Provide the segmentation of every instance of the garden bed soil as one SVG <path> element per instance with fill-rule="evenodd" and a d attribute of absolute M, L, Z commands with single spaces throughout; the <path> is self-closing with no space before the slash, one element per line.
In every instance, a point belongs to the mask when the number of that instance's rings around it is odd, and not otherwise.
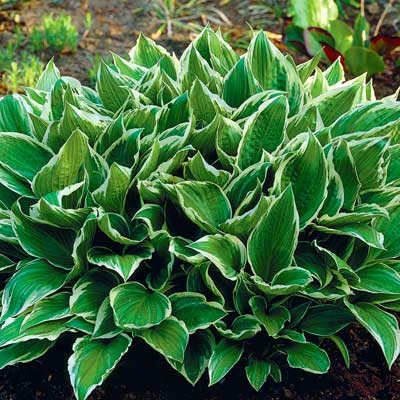
<path fill-rule="evenodd" d="M 244 367 L 241 363 L 231 371 L 223 382 L 209 388 L 206 373 L 194 388 L 175 372 L 163 358 L 149 348 L 139 339 L 134 340 L 131 350 L 124 358 L 102 386 L 98 388 L 90 395 L 89 400 L 280 400 L 288 399 L 295 400 L 400 400 L 400 366 L 398 361 L 389 372 L 379 348 L 366 334 L 364 330 L 356 325 L 343 331 L 343 337 L 350 348 L 351 366 L 347 369 L 338 351 L 327 342 L 325 347 L 331 356 L 332 365 L 328 375 L 313 375 L 300 370 L 288 369 L 283 370 L 283 383 L 277 384 L 269 380 L 258 393 L 251 389 L 244 375 Z M 67 337 L 41 358 L 28 364 L 20 364 L 6 368 L 0 372 L 0 400 L 73 400 L 74 396 L 68 377 L 66 361 L 71 353 L 72 339 Z"/>
<path fill-rule="evenodd" d="M 338 351 L 326 342 L 333 363 L 327 375 L 314 375 L 291 369 L 283 370 L 283 381 L 280 385 L 268 381 L 258 394 L 251 389 L 245 378 L 243 365 L 236 366 L 223 382 L 209 388 L 207 376 L 203 377 L 194 389 L 158 355 L 138 340 L 134 342 L 131 350 L 101 388 L 97 388 L 88 399 L 93 400 L 119 399 L 124 400 L 270 400 L 286 399 L 299 400 L 396 400 L 400 399 L 400 366 L 398 361 L 389 372 L 380 350 L 374 341 L 358 325 L 343 331 L 343 337 L 349 346 L 351 357 L 351 366 L 348 371 Z M 135 43 L 140 30 L 153 37 L 160 24 L 155 16 L 138 10 L 146 5 L 146 1 L 113 0 L 83 1 L 72 0 L 58 1 L 43 0 L 24 3 L 20 9 L 0 13 L 0 44 L 4 44 L 9 36 L 9 30 L 18 23 L 26 32 L 33 26 L 39 24 L 43 14 L 51 12 L 56 15 L 62 12 L 70 14 L 83 35 L 84 29 L 84 17 L 87 11 L 92 12 L 94 23 L 89 32 L 80 42 L 78 52 L 74 54 L 63 54 L 56 56 L 56 62 L 63 74 L 70 75 L 88 84 L 88 74 L 96 54 L 107 56 L 109 50 L 124 56 Z M 0 400 L 25 400 L 46 399 L 69 400 L 74 398 L 67 371 L 66 361 L 71 353 L 72 339 L 67 337 L 42 357 L 28 364 L 18 364 L 0 371 Z M 227 28 L 233 38 L 248 29 L 245 21 L 251 22 L 251 1 L 211 1 L 232 23 Z M 388 68 L 374 79 L 375 87 L 379 97 L 393 93 L 400 86 L 400 76 L 396 61 L 398 54 L 388 59 Z M 180 54 L 193 37 L 193 33 L 176 31 L 170 39 L 164 34 L 156 40 L 169 50 Z M 272 11 L 265 16 L 268 24 L 265 28 L 279 38 L 281 23 Z M 393 23 L 389 18 L 382 28 L 389 34 L 395 33 Z M 305 61 L 304 55 L 295 54 L 296 61 Z M 379 16 L 370 14 L 370 18 L 375 22 Z M 50 54 L 42 54 L 44 60 Z"/>

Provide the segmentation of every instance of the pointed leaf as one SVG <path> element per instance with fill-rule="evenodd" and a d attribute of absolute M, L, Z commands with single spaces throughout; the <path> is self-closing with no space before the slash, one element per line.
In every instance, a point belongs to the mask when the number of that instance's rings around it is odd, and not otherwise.
<path fill-rule="evenodd" d="M 308 372 L 317 374 L 321 374 L 325 373 L 329 370 L 330 366 L 330 361 L 327 353 L 316 345 L 312 343 L 295 343 L 286 347 L 285 351 L 287 355 L 287 360 L 290 367 L 295 368 L 299 368 Z"/>

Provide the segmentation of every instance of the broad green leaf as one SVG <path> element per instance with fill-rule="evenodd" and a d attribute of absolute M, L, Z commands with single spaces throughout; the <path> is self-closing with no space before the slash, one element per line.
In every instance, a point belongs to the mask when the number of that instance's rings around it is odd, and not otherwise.
<path fill-rule="evenodd" d="M 122 213 L 125 207 L 126 197 L 131 178 L 131 173 L 130 169 L 121 166 L 115 163 L 113 163 L 110 168 L 109 174 L 105 182 L 93 193 L 93 197 L 99 205 L 103 207 L 106 212 Z"/>
<path fill-rule="evenodd" d="M 175 293 L 169 296 L 172 307 L 172 315 L 178 319 L 184 322 L 190 334 L 191 334 L 200 329 L 205 329 L 228 314 L 218 302 L 207 302 L 205 296 L 199 293 L 189 292 L 183 292 L 181 293 Z"/>
<path fill-rule="evenodd" d="M 374 338 L 382 349 L 384 355 L 390 369 L 400 354 L 400 332 L 398 323 L 396 317 L 372 304 L 363 302 L 352 304 L 345 300 L 346 305 L 353 314 L 357 320 Z"/>
<path fill-rule="evenodd" d="M 27 342 L 13 344 L 4 348 L 0 349 L 0 369 L 5 368 L 3 367 L 14 365 L 20 362 L 25 363 L 29 362 L 38 358 L 47 352 L 50 348 L 54 346 L 55 342 L 48 340 L 31 340 Z"/>
<path fill-rule="evenodd" d="M 298 213 L 300 229 L 302 229 L 317 216 L 327 195 L 328 176 L 327 175 L 327 162 L 322 148 L 320 144 L 312 134 L 307 134 L 304 136 L 298 136 L 294 139 L 294 143 L 302 143 L 298 151 L 294 154 L 289 156 L 279 167 L 276 173 L 276 184 L 280 192 L 282 191 L 291 184 Z"/>
<path fill-rule="evenodd" d="M 267 90 L 271 89 L 280 90 L 287 93 L 289 108 L 289 117 L 298 112 L 303 102 L 303 86 L 295 67 L 275 46 L 268 38 L 264 31 L 260 31 L 253 39 L 250 44 L 246 56 L 246 62 L 253 74 L 255 78 L 263 90 Z"/>
<path fill-rule="evenodd" d="M 123 356 L 128 350 L 131 344 L 132 340 L 129 336 L 123 334 L 106 342 L 98 340 L 91 340 L 90 336 L 85 336 L 76 340 L 73 346 L 73 353 L 68 361 L 68 369 L 72 386 L 74 390 L 75 395 L 78 400 L 85 400 L 95 388 L 103 383 L 108 376 L 114 369 Z"/>
<path fill-rule="evenodd" d="M 72 314 L 79 316 L 90 322 L 95 322 L 99 307 L 103 302 L 105 298 L 109 295 L 110 291 L 113 287 L 117 286 L 118 282 L 117 278 L 111 273 L 107 271 L 98 269 L 91 269 L 82 276 L 75 284 L 72 290 L 72 294 L 70 298 L 70 309 Z"/>
<path fill-rule="evenodd" d="M 241 341 L 249 339 L 257 335 L 261 330 L 260 324 L 258 319 L 252 315 L 243 314 L 235 318 L 230 327 L 222 320 L 215 323 L 215 327 L 219 334 L 225 338 L 230 340 Z"/>
<path fill-rule="evenodd" d="M 190 244 L 189 247 L 197 251 L 211 261 L 221 272 L 226 278 L 235 280 L 237 276 L 245 265 L 247 260 L 246 253 L 246 248 L 242 242 L 237 237 L 228 234 L 224 235 L 217 234 L 215 235 L 207 235 Z"/>
<path fill-rule="evenodd" d="M 102 61 L 98 70 L 97 76 L 96 87 L 98 93 L 105 107 L 109 110 L 115 112 L 121 108 L 129 98 L 129 91 L 127 87 L 130 81 L 128 77 L 119 74 L 108 66 L 104 61 Z"/>
<path fill-rule="evenodd" d="M 389 266 L 382 263 L 376 263 L 376 264 L 360 267 L 356 272 L 360 279 L 359 283 L 353 286 L 355 289 L 372 293 L 400 294 L 400 273 Z"/>
<path fill-rule="evenodd" d="M 29 109 L 26 103 L 25 103 L 20 95 L 10 95 L 4 97 L 0 99 L 0 132 L 17 132 L 26 135 L 33 136 L 32 131 L 32 127 L 30 122 L 29 113 L 28 114 Z"/>
<path fill-rule="evenodd" d="M 0 165 L 17 177 L 25 181 L 31 182 L 37 173 L 48 163 L 52 156 L 50 149 L 24 134 L 16 133 L 0 132 Z"/>
<path fill-rule="evenodd" d="M 320 336 L 330 336 L 335 334 L 354 321 L 354 319 L 350 312 L 344 308 L 333 304 L 324 304 L 310 307 L 298 327 L 308 333 Z"/>
<path fill-rule="evenodd" d="M 159 63 L 161 59 L 166 59 L 168 62 L 168 66 L 167 73 L 172 77 L 170 78 L 176 79 L 176 73 L 174 65 L 174 60 L 162 46 L 157 45 L 154 41 L 142 34 L 138 38 L 136 45 L 131 49 L 129 53 L 130 59 L 133 63 L 146 68 L 150 68 Z"/>
<path fill-rule="evenodd" d="M 114 314 L 115 321 L 118 326 L 125 329 L 141 329 L 153 327 L 159 324 L 171 315 L 171 302 L 164 294 L 157 292 L 153 292 L 149 290 L 144 286 L 137 282 L 129 282 L 118 286 L 112 289 L 110 293 L 110 301 Z"/>
<path fill-rule="evenodd" d="M 243 137 L 238 150 L 238 165 L 242 170 L 261 161 L 262 155 L 264 150 L 270 153 L 275 151 L 282 143 L 285 136 L 284 132 L 288 113 L 287 99 L 283 96 L 278 96 L 267 101 L 260 106 L 257 112 L 253 113 L 247 120 L 243 132 Z"/>
<path fill-rule="evenodd" d="M 108 268 L 116 272 L 126 281 L 130 278 L 139 267 L 143 260 L 147 260 L 151 258 L 154 250 L 152 247 L 137 247 L 122 255 L 116 254 L 111 250 L 105 247 L 100 247 L 96 246 L 89 250 L 87 256 L 90 263 Z"/>
<path fill-rule="evenodd" d="M 161 323 L 155 326 L 135 332 L 134 335 L 140 337 L 148 344 L 157 351 L 166 357 L 181 362 L 184 360 L 185 351 L 189 338 L 189 334 L 184 323 L 172 317 L 169 317 L 161 322 Z"/>
<path fill-rule="evenodd" d="M 334 335 L 329 337 L 328 338 L 332 341 L 333 341 L 340 352 L 342 356 L 344 361 L 347 368 L 350 369 L 350 356 L 349 351 L 344 341 L 338 336 Z"/>
<path fill-rule="evenodd" d="M 331 88 L 324 92 L 313 100 L 308 106 L 316 105 L 325 126 L 328 126 L 334 123 L 337 119 L 357 105 L 362 103 L 363 99 L 363 90 L 365 83 L 365 76 L 361 76 L 349 81 L 340 86 Z"/>
<path fill-rule="evenodd" d="M 195 333 L 190 335 L 188 344 L 185 350 L 183 364 L 172 359 L 167 359 L 167 361 L 189 381 L 193 385 L 195 385 L 204 373 L 206 369 L 215 346 L 215 340 L 213 334 L 208 330 L 200 330 Z"/>
<path fill-rule="evenodd" d="M 49 321 L 55 320 L 62 319 L 70 315 L 69 304 L 69 300 L 70 294 L 66 292 L 61 292 L 44 298 L 34 303 L 31 313 L 27 314 L 23 321 L 22 325 L 22 329 L 26 329 L 44 322 Z"/>
<path fill-rule="evenodd" d="M 39 223 L 23 213 L 19 201 L 12 207 L 11 218 L 12 226 L 19 243 L 26 253 L 33 256 L 46 259 L 53 264 L 64 269 L 68 269 L 72 266 L 73 262 L 71 255 L 75 236 L 73 230 L 60 229 Z"/>
<path fill-rule="evenodd" d="M 255 296 L 250 299 L 249 303 L 255 316 L 265 328 L 270 336 L 274 337 L 282 330 L 286 322 L 290 321 L 290 314 L 287 308 L 280 306 L 272 307 L 268 308 L 266 300 L 263 296 Z"/>
<path fill-rule="evenodd" d="M 58 68 L 56 66 L 54 62 L 54 61 L 53 57 L 47 64 L 36 83 L 35 88 L 41 90 L 45 91 L 50 92 L 54 85 L 61 76 L 60 77 L 60 72 Z"/>
<path fill-rule="evenodd" d="M 284 350 L 287 355 L 287 360 L 290 367 L 295 368 L 299 368 L 308 372 L 318 374 L 322 374 L 328 372 L 330 365 L 330 360 L 326 352 L 313 343 L 293 343 L 285 348 Z"/>
<path fill-rule="evenodd" d="M 369 77 L 377 73 L 383 72 L 385 69 L 385 63 L 383 59 L 379 54 L 372 50 L 364 47 L 353 46 L 347 50 L 344 55 L 345 56 L 346 64 L 351 71 L 355 75 L 360 75 L 364 73 Z"/>
<path fill-rule="evenodd" d="M 122 333 L 122 329 L 118 328 L 115 324 L 113 311 L 111 307 L 109 297 L 106 297 L 103 302 L 100 306 L 97 314 L 92 336 L 95 339 L 110 339 Z"/>
<path fill-rule="evenodd" d="M 45 260 L 36 259 L 27 263 L 12 276 L 5 286 L 2 297 L 2 308 L 1 321 L 19 314 L 42 299 L 57 291 L 65 282 L 68 273 L 51 265 Z"/>
<path fill-rule="evenodd" d="M 291 188 L 289 187 L 273 202 L 268 212 L 261 220 L 254 231 L 250 235 L 247 246 L 249 262 L 254 273 L 266 282 L 270 282 L 278 272 L 290 266 L 292 262 L 294 250 L 297 244 L 298 228 L 298 217 Z"/>
<path fill-rule="evenodd" d="M 271 363 L 267 360 L 261 359 L 254 356 L 251 356 L 245 369 L 246 375 L 249 382 L 253 388 L 257 391 L 259 391 L 266 381 L 270 373 L 271 369 Z"/>
<path fill-rule="evenodd" d="M 370 138 L 357 140 L 349 142 L 349 148 L 352 154 L 358 177 L 360 181 L 362 190 L 374 189 L 383 186 L 386 180 L 387 170 L 387 152 L 389 144 L 389 137 L 377 137 L 375 138 Z"/>
<path fill-rule="evenodd" d="M 210 384 L 211 386 L 221 380 L 237 363 L 240 359 L 244 351 L 242 343 L 231 341 L 227 339 L 222 339 L 216 346 L 213 351 L 211 358 L 210 358 L 208 367 Z"/>
<path fill-rule="evenodd" d="M 29 197 L 33 197 L 33 193 L 30 186 L 27 182 L 15 175 L 12 171 L 5 168 L 0 164 L 0 184 L 4 186 L 5 190 L 15 192 L 15 196 L 20 195 Z M 4 193 L 2 197 L 7 197 Z"/>
<path fill-rule="evenodd" d="M 88 154 L 88 145 L 87 138 L 80 130 L 75 130 L 56 155 L 38 172 L 33 181 L 33 187 L 34 191 L 37 196 L 42 196 L 55 191 L 63 189 L 68 186 L 83 181 L 83 165 Z"/>
<path fill-rule="evenodd" d="M 296 293 L 301 291 L 305 289 L 310 282 L 312 282 L 312 274 L 307 270 L 302 268 L 296 267 L 289 267 L 279 271 L 272 280 L 271 284 L 266 283 L 263 279 L 257 276 L 252 277 L 253 281 L 262 292 L 267 295 L 284 295 Z"/>
<path fill-rule="evenodd" d="M 190 172 L 197 181 L 202 181 L 211 182 L 216 184 L 222 187 L 226 184 L 230 177 L 230 175 L 227 171 L 218 169 L 207 163 L 207 162 L 203 157 L 200 152 L 197 152 L 196 155 L 188 160 L 187 165 L 190 171 Z"/>
<path fill-rule="evenodd" d="M 232 211 L 228 199 L 219 186 L 209 182 L 183 182 L 175 185 L 175 187 L 180 205 L 187 217 L 205 231 L 213 234 L 218 232 L 218 226 L 232 216 Z"/>
<path fill-rule="evenodd" d="M 383 234 L 379 232 L 374 228 L 372 228 L 369 224 L 365 223 L 357 224 L 359 223 L 351 223 L 353 224 L 340 225 L 336 227 L 329 227 L 321 226 L 316 224 L 312 224 L 312 228 L 315 230 L 332 235 L 347 236 L 353 237 L 358 239 L 370 246 L 377 249 L 384 249 L 384 238 Z"/>
<path fill-rule="evenodd" d="M 384 237 L 383 244 L 380 248 L 374 249 L 370 249 L 368 257 L 370 259 L 379 259 L 394 258 L 400 256 L 400 231 L 399 227 L 400 219 L 400 207 L 397 205 L 393 205 L 388 209 L 389 213 L 389 218 L 382 217 L 378 218 L 373 224 L 373 229 L 379 232 Z"/>

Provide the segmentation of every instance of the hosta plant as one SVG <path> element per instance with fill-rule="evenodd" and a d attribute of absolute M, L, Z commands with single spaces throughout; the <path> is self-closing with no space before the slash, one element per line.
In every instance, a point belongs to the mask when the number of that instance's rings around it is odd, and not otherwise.
<path fill-rule="evenodd" d="M 95 91 L 68 77 L 61 77 L 53 62 L 49 63 L 34 88 L 26 88 L 26 94 L 4 97 L 0 102 L 0 261 L 2 300 L 0 326 L 0 368 L 40 357 L 64 335 L 76 337 L 67 366 L 76 397 L 81 400 L 105 380 L 126 353 L 135 352 L 134 342 L 142 341 L 165 357 L 168 363 L 194 385 L 206 371 L 211 385 L 221 380 L 237 363 L 257 391 L 269 378 L 280 382 L 282 365 L 319 374 L 327 372 L 331 363 L 324 346 L 328 340 L 337 345 L 347 365 L 350 356 L 340 331 L 351 323 L 360 323 L 380 345 L 390 369 L 400 353 L 400 337 L 396 313 L 400 308 L 400 105 L 395 95 L 376 101 L 372 85 L 362 76 L 345 83 L 341 64 L 337 62 L 324 72 L 316 68 L 314 60 L 296 67 L 291 58 L 280 53 L 261 31 L 254 37 L 245 55 L 239 57 L 219 35 L 207 27 L 178 59 L 142 35 L 127 59 L 114 55 L 114 65 L 100 64 Z"/>

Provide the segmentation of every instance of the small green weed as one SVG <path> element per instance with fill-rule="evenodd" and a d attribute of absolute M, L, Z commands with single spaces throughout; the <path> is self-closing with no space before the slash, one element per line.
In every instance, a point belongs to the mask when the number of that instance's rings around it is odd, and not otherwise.
<path fill-rule="evenodd" d="M 54 17 L 51 13 L 43 17 L 43 18 L 41 27 L 34 27 L 30 35 L 30 42 L 35 52 L 40 52 L 47 49 L 57 52 L 62 53 L 76 52 L 79 41 L 79 37 L 77 27 L 72 22 L 71 16 L 65 14 L 61 14 L 57 17 Z"/>

